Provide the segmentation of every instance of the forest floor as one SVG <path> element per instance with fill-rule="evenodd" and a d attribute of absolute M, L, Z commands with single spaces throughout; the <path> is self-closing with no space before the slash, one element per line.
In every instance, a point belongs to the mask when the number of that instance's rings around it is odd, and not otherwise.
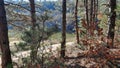
<path fill-rule="evenodd" d="M 14 52 L 14 56 L 12 53 L 12 58 L 13 62 L 18 62 L 20 58 L 26 57 L 30 55 L 30 51 L 32 50 L 28 50 L 26 51 L 22 51 L 15 53 Z M 50 49 L 52 46 L 52 51 L 56 51 L 59 47 L 60 49 L 60 45 L 62 44 L 52 44 L 54 45 L 50 45 Z M 11 47 L 10 45 L 11 50 L 12 49 L 15 49 L 14 43 L 18 44 L 20 41 L 14 41 L 10 42 Z M 66 45 L 71 46 L 75 43 L 73 42 L 67 42 Z M 46 48 L 47 52 L 49 52 L 49 46 L 48 48 L 47 46 L 48 49 L 47 50 Z M 1 63 L 1 59 L 0 60 L 0 65 Z M 1 55 L 0 57 L 1 58 Z M 0 66 L 0 68 L 1 68 L 1 67 Z"/>
<path fill-rule="evenodd" d="M 83 49 L 88 47 L 84 45 L 84 47 L 82 47 L 79 45 L 75 43 L 75 39 L 76 38 L 71 38 L 71 40 L 74 40 L 74 42 L 67 41 L 66 46 L 66 53 L 65 60 L 61 62 L 65 62 L 63 63 L 69 66 L 66 68 L 109 68 L 106 64 L 107 61 L 112 58 L 115 58 L 115 59 L 109 60 L 112 61 L 115 66 L 116 64 L 117 63 L 120 64 L 120 42 L 118 41 L 116 41 L 116 39 L 119 39 L 120 37 L 120 35 L 116 37 L 115 38 L 115 44 L 116 48 L 109 49 L 103 48 L 100 46 L 101 49 L 100 50 L 98 49 L 94 50 L 88 49 Z M 26 57 L 30 55 L 30 50 L 25 50 L 27 51 L 22 51 L 14 52 L 16 53 L 12 54 L 12 58 L 13 62 L 19 62 L 17 61 L 21 62 L 22 61 L 18 60 L 24 57 Z M 47 52 L 49 52 L 49 48 L 52 48 L 53 55 L 56 57 L 59 57 L 60 55 L 60 44 L 61 46 L 60 42 L 56 42 L 58 43 L 53 43 L 46 47 Z M 18 44 L 20 42 L 24 42 L 19 40 L 15 41 L 17 40 L 13 38 L 14 39 L 9 39 L 13 41 L 10 41 L 10 46 L 11 50 L 15 51 L 13 50 L 16 49 L 14 45 L 15 43 Z M 103 52 L 108 53 L 108 51 L 111 53 L 109 54 L 103 54 L 105 53 Z M 97 51 L 100 54 L 96 56 Z M 95 40 L 91 40 L 93 41 L 89 41 L 92 42 L 97 41 Z M 0 65 L 1 63 L 1 58 L 0 60 Z M 100 47 L 98 46 L 97 46 L 98 48 Z M 56 41 L 51 41 L 54 42 Z M 117 59 L 116 58 L 116 57 L 117 55 Z M 110 64 L 112 63 L 107 63 Z M 116 60 L 117 60 L 117 61 L 116 63 Z"/>
<path fill-rule="evenodd" d="M 66 49 L 66 53 L 67 57 L 66 55 L 66 60 L 64 61 L 67 66 L 68 64 L 68 68 L 70 67 L 71 68 L 86 68 L 84 67 L 88 68 L 92 68 L 91 67 L 94 66 L 93 68 L 97 68 L 95 66 L 100 66 L 101 64 L 102 67 L 99 68 L 110 68 L 106 65 L 102 66 L 104 65 L 102 65 L 104 61 L 105 62 L 106 61 L 104 57 L 103 59 L 104 55 L 101 59 L 101 57 L 97 58 L 93 57 L 90 57 L 86 55 L 86 56 L 81 55 L 84 54 L 89 54 L 88 51 L 89 50 L 83 50 L 78 47 L 75 42 L 67 42 L 66 45 L 67 51 Z M 15 53 L 13 57 L 12 55 L 12 59 L 14 62 L 19 61 L 20 57 L 23 58 L 21 57 L 26 57 L 30 55 L 30 50 L 26 50 L 28 51 L 23 51 Z M 60 45 L 62 44 L 54 44 L 50 46 L 51 48 L 52 46 L 52 51 L 54 52 L 54 56 L 57 56 L 55 57 L 59 56 L 58 51 L 59 53 Z M 120 55 L 120 48 L 115 49 L 117 48 L 113 49 L 109 49 L 113 52 L 111 53 L 115 53 L 112 55 Z M 9 43 L 12 45 L 15 43 L 19 43 L 19 41 L 14 41 Z M 48 49 L 47 49 L 49 53 L 49 46 L 48 48 L 47 46 Z M 1 61 L 0 59 L 0 63 L 1 65 Z M 118 57 L 119 59 L 120 57 L 120 56 Z M 120 61 L 118 61 L 119 62 L 120 64 Z"/>

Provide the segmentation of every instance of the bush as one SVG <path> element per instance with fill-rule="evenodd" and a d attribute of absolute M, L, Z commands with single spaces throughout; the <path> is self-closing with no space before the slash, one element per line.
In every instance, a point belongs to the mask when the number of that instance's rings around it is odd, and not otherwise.
<path fill-rule="evenodd" d="M 18 51 L 24 50 L 28 50 L 27 45 L 27 43 L 23 42 L 21 42 L 17 44 L 16 45 Z"/>

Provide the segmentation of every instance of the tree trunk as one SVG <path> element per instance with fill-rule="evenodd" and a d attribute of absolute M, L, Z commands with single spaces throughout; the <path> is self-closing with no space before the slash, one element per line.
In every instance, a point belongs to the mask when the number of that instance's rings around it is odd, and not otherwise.
<path fill-rule="evenodd" d="M 88 0 L 85 0 L 85 4 L 86 10 L 86 19 L 88 28 L 89 30 L 89 19 L 88 8 Z"/>
<path fill-rule="evenodd" d="M 62 36 L 61 49 L 61 57 L 64 58 L 65 56 L 65 51 L 66 39 L 66 0 L 63 0 L 62 6 L 63 10 L 62 9 L 63 14 L 62 25 Z"/>
<path fill-rule="evenodd" d="M 93 18 L 93 0 L 91 0 L 91 6 L 90 11 L 91 9 L 90 14 L 90 23 L 92 23 L 94 19 Z"/>
<path fill-rule="evenodd" d="M 31 14 L 31 18 L 32 20 L 31 21 L 33 30 L 35 27 L 36 23 L 36 19 L 35 8 L 35 4 L 34 0 L 29 0 L 30 2 L 31 12 L 30 10 Z"/>
<path fill-rule="evenodd" d="M 98 0 L 96 0 L 96 18 L 97 18 L 99 6 L 98 4 L 99 4 Z"/>
<path fill-rule="evenodd" d="M 116 10 L 116 0 L 110 0 L 110 10 L 111 8 L 110 17 L 110 21 L 108 35 L 108 39 L 113 41 L 109 42 L 108 41 L 108 46 L 111 47 L 113 47 L 114 43 L 114 37 L 115 29 L 115 25 L 116 13 L 115 8 Z M 112 44 L 109 44 L 110 43 Z"/>
<path fill-rule="evenodd" d="M 2 68 L 9 68 L 7 67 L 12 68 L 13 68 L 12 63 L 11 54 L 9 46 L 8 33 L 7 22 L 6 18 L 6 14 L 4 4 L 4 0 L 0 0 L 0 46 L 2 54 L 2 59 L 1 57 L 2 61 Z"/>
<path fill-rule="evenodd" d="M 76 38 L 78 45 L 79 43 L 79 34 L 78 29 L 79 31 L 78 25 L 78 21 L 77 16 L 78 8 L 77 10 L 78 6 L 78 0 L 76 0 L 75 13 L 75 20 L 76 32 Z"/>
<path fill-rule="evenodd" d="M 32 39 L 31 52 L 30 56 L 31 58 L 31 62 L 34 63 L 36 59 L 37 55 L 37 49 L 36 48 L 37 46 L 35 38 L 35 31 L 36 23 L 36 19 L 35 8 L 35 4 L 34 0 L 29 0 L 30 2 L 31 12 L 30 10 L 31 14 L 31 18 L 32 28 L 32 33 L 33 31 L 32 35 Z"/>
<path fill-rule="evenodd" d="M 97 12 L 99 11 L 97 11 L 98 9 L 97 5 L 98 7 L 97 3 L 98 5 L 98 1 L 96 0 L 84 0 L 84 2 L 86 10 L 86 14 L 87 28 L 87 34 L 91 36 L 95 35 L 94 34 L 94 32 L 96 25 Z"/>

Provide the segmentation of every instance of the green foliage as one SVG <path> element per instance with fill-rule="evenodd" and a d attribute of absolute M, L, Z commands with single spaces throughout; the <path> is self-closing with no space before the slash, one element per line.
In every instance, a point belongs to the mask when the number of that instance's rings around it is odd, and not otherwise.
<path fill-rule="evenodd" d="M 45 39 L 48 39 L 53 34 L 59 31 L 55 27 L 52 27 L 52 28 L 45 28 L 44 32 L 43 29 L 37 29 L 33 31 L 31 28 L 30 30 L 27 30 L 23 32 L 23 35 L 21 36 L 21 38 L 24 41 L 28 43 L 31 43 L 33 41 L 32 38 L 34 37 L 34 39 L 36 39 L 34 40 L 36 42 L 40 41 L 40 40 L 45 40 Z M 34 35 L 33 32 L 34 32 Z M 36 40 L 36 41 L 35 40 Z"/>
<path fill-rule="evenodd" d="M 30 62 L 30 58 L 28 57 L 23 57 L 22 59 L 22 63 L 23 63 L 22 67 L 26 67 L 26 65 Z"/>
<path fill-rule="evenodd" d="M 21 37 L 22 40 L 28 43 L 34 42 L 33 41 L 37 43 L 37 42 L 43 38 L 47 38 L 46 37 L 45 31 L 43 34 L 42 31 L 44 30 L 40 29 L 36 29 L 34 30 L 31 29 L 24 31 L 22 36 Z M 33 39 L 34 37 L 34 41 Z M 42 35 L 43 35 L 43 36 L 42 37 Z"/>
<path fill-rule="evenodd" d="M 57 27 L 53 27 L 49 28 L 46 28 L 45 31 L 49 37 L 53 34 L 58 32 L 58 31 Z"/>
<path fill-rule="evenodd" d="M 7 67 L 8 68 L 13 68 L 13 65 L 12 64 L 8 64 Z"/>
<path fill-rule="evenodd" d="M 118 3 L 116 11 L 117 16 L 116 21 L 116 26 L 120 26 L 120 5 Z"/>
<path fill-rule="evenodd" d="M 18 50 L 28 50 L 27 45 L 27 43 L 23 42 L 21 42 L 16 45 L 16 46 Z"/>
<path fill-rule="evenodd" d="M 105 15 L 110 16 L 110 14 L 109 10 L 110 12 L 109 7 L 107 7 L 106 9 L 105 7 L 104 13 Z"/>

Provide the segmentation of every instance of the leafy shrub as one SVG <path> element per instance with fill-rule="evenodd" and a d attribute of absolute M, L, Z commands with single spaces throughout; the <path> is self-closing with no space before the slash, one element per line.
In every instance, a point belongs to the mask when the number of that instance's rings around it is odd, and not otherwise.
<path fill-rule="evenodd" d="M 28 50 L 27 47 L 27 43 L 23 42 L 21 42 L 16 45 L 16 46 L 19 52 L 20 49 L 21 50 Z"/>

